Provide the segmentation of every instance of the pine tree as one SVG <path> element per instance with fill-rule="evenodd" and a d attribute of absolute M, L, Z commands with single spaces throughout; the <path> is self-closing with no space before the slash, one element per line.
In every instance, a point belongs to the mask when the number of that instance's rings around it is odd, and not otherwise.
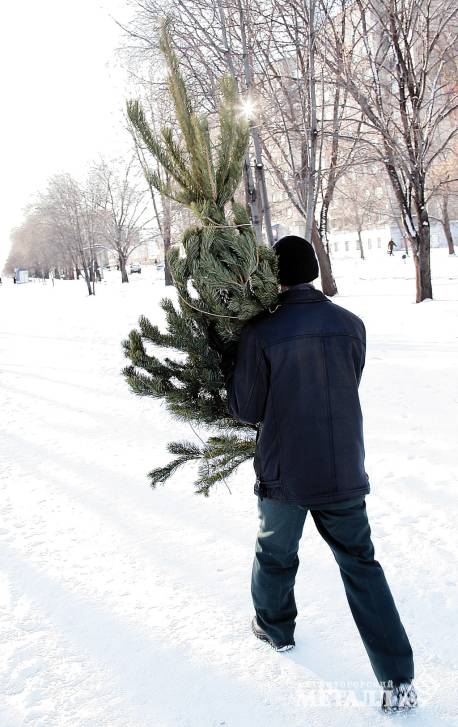
<path fill-rule="evenodd" d="M 154 134 L 138 100 L 127 102 L 127 112 L 135 134 L 166 173 L 161 178 L 154 171 L 146 170 L 148 182 L 164 195 L 189 208 L 196 218 L 196 223 L 185 231 L 182 238 L 184 257 L 172 246 L 168 256 L 173 281 L 178 293 L 178 306 L 166 298 L 161 301 L 168 325 L 164 334 L 143 315 L 139 321 L 139 328 L 132 331 L 123 346 L 130 363 L 123 372 L 133 393 L 163 399 L 174 417 L 193 425 L 205 425 L 211 433 L 206 440 L 171 442 L 167 450 L 175 457 L 165 466 L 153 470 L 148 474 L 153 487 L 163 482 L 183 464 L 194 460 L 199 463 L 196 490 L 207 496 L 212 485 L 226 478 L 244 461 L 253 456 L 255 444 L 254 428 L 237 423 L 227 413 L 227 398 L 220 354 L 209 345 L 210 327 L 223 344 L 236 341 L 244 322 L 273 305 L 278 292 L 276 257 L 271 248 L 257 243 L 245 208 L 234 200 L 234 196 L 241 179 L 244 159 L 249 137 L 248 125 L 238 110 L 238 99 L 233 79 L 221 79 L 221 99 L 216 126 L 211 132 L 208 118 L 194 112 L 179 66 L 168 26 L 165 22 L 161 34 L 161 47 L 168 69 L 168 84 L 180 133 L 176 136 L 169 127 L 162 128 L 160 139 Z M 151 352 L 151 344 L 171 354 L 161 358 Z"/>

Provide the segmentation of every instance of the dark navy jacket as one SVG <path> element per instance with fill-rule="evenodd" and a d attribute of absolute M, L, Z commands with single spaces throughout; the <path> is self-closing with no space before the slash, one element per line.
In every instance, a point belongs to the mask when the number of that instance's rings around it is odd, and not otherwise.
<path fill-rule="evenodd" d="M 280 294 L 277 309 L 257 317 L 244 326 L 239 341 L 235 368 L 228 392 L 229 410 L 233 417 L 243 422 L 258 425 L 257 443 L 254 464 L 256 476 L 255 493 L 264 497 L 306 506 L 325 505 L 368 493 L 371 487 L 364 466 L 363 424 L 358 389 L 365 360 L 365 329 L 363 323 L 355 314 L 331 302 L 321 291 L 310 288 L 292 288 Z"/>

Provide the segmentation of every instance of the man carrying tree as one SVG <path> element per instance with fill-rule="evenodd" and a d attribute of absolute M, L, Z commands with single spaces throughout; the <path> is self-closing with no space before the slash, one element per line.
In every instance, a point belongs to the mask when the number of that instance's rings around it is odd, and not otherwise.
<path fill-rule="evenodd" d="M 249 125 L 239 112 L 235 79 L 223 77 L 217 127 L 211 135 L 209 119 L 194 112 L 166 23 L 163 27 L 160 44 L 169 70 L 168 83 L 181 135 L 178 140 L 172 127 L 164 127 L 158 138 L 138 101 L 128 101 L 127 112 L 135 133 L 165 173 L 145 168 L 147 182 L 163 195 L 190 209 L 197 221 L 182 234 L 184 258 L 171 248 L 168 258 L 178 296 L 178 309 L 170 299 L 162 302 L 168 327 L 165 333 L 143 316 L 123 345 L 130 364 L 123 372 L 134 393 L 164 399 L 172 415 L 212 427 L 214 432 L 206 442 L 170 442 L 168 449 L 175 459 L 149 473 L 153 488 L 187 462 L 198 461 L 197 492 L 207 494 L 213 485 L 231 474 L 242 462 L 254 456 L 260 521 L 252 581 L 255 616 L 252 627 L 256 635 L 277 650 L 292 649 L 296 614 L 294 591 L 298 548 L 306 514 L 309 509 L 322 536 L 328 542 L 339 565 L 349 603 L 378 680 L 384 685 L 383 706 L 387 709 L 405 709 L 415 705 L 412 651 L 382 570 L 374 556 L 364 499 L 370 488 L 364 468 L 364 449 L 358 389 L 365 358 L 365 329 L 359 318 L 333 303 L 310 284 L 318 275 L 318 265 L 312 246 L 301 238 L 283 237 L 273 249 L 257 241 L 246 210 L 234 196 L 241 181 L 249 138 Z M 146 350 L 146 343 L 186 353 L 185 361 L 159 357 Z M 251 435 L 253 425 L 258 425 L 256 448 Z M 227 373 L 228 401 L 222 393 Z M 278 280 L 283 290 L 278 297 Z"/>
<path fill-rule="evenodd" d="M 381 566 L 375 559 L 364 496 L 370 491 L 368 476 L 364 469 L 363 425 L 358 390 L 365 361 L 365 330 L 363 322 L 349 311 L 333 303 L 311 284 L 318 276 L 318 264 L 312 247 L 305 239 L 287 235 L 273 247 L 278 256 L 281 290 L 277 304 L 268 312 L 257 316 L 244 326 L 238 344 L 236 357 L 228 352 L 222 357 L 228 376 L 229 411 L 236 420 L 258 426 L 256 453 L 254 463 L 260 523 L 252 574 L 252 594 L 255 610 L 252 626 L 255 635 L 278 651 L 293 649 L 296 611 L 294 584 L 299 562 L 298 549 L 306 515 L 310 511 L 319 532 L 330 547 L 339 566 L 348 602 L 376 676 L 383 688 L 382 707 L 387 710 L 402 710 L 416 706 L 417 698 L 413 684 L 414 668 L 412 650 Z"/>

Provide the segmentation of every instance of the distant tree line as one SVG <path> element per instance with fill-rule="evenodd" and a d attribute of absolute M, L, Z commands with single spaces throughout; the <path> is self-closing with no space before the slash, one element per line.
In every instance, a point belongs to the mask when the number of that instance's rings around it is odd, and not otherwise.
<path fill-rule="evenodd" d="M 107 253 L 114 254 L 123 282 L 128 282 L 127 263 L 129 256 L 142 242 L 142 234 L 150 223 L 148 194 L 135 179 L 134 157 L 127 163 L 108 163 L 102 160 L 93 166 L 84 184 L 79 183 L 69 174 L 57 174 L 50 179 L 46 190 L 38 195 L 28 208 L 23 223 L 13 231 L 11 237 L 12 247 L 4 269 L 6 274 L 13 275 L 16 268 L 26 268 L 32 276 L 46 278 L 50 276 L 72 279 L 83 276 L 90 296 L 95 293 L 95 283 L 99 273 L 99 260 L 107 260 Z"/>

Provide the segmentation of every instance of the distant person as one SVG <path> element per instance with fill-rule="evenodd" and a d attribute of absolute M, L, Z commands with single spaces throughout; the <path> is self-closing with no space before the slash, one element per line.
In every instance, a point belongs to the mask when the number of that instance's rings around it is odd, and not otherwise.
<path fill-rule="evenodd" d="M 417 698 L 413 684 L 414 666 L 412 650 L 380 563 L 375 559 L 365 498 L 371 487 L 364 466 L 363 424 L 358 389 L 365 363 L 366 335 L 362 319 L 333 302 L 311 284 L 320 274 L 312 244 L 297 236 L 285 236 L 273 246 L 278 258 L 281 289 L 277 304 L 271 311 L 258 315 L 244 326 L 236 350 L 220 350 L 227 379 L 229 412 L 235 419 L 257 427 L 255 463 L 259 526 L 252 572 L 251 590 L 255 613 L 252 622 L 253 634 L 277 651 L 287 651 L 295 646 L 294 634 L 297 611 L 293 589 L 299 564 L 298 549 L 306 517 L 309 511 L 320 534 L 329 546 L 339 567 L 349 605 L 375 674 L 383 689 L 382 706 L 386 711 L 401 711 L 416 706 Z"/>
<path fill-rule="evenodd" d="M 393 255 L 394 247 L 397 247 L 397 245 L 391 238 L 390 241 L 388 243 L 388 253 L 390 256 Z"/>
<path fill-rule="evenodd" d="M 0 276 L 0 285 L 2 285 L 2 279 Z"/>
<path fill-rule="evenodd" d="M 15 285 L 17 281 L 16 280 L 16 276 L 13 276 L 13 282 Z"/>

